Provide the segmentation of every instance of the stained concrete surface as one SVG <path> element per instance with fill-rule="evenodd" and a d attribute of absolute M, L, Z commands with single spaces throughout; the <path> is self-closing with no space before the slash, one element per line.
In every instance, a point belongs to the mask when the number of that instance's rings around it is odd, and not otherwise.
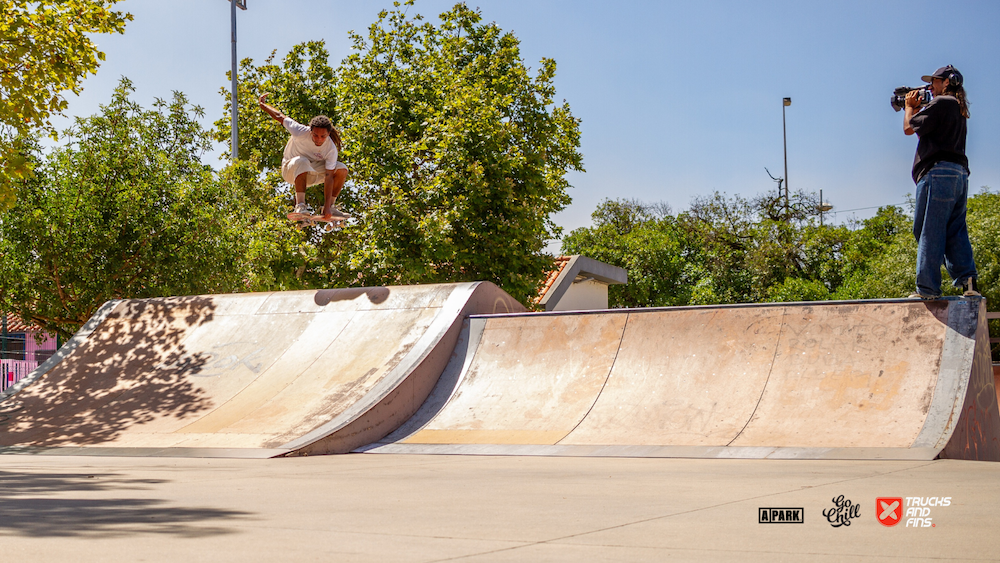
<path fill-rule="evenodd" d="M 470 317 L 453 357 L 422 409 L 398 430 L 361 450 L 379 453 L 524 455 L 530 452 L 546 455 L 738 458 L 931 460 L 939 458 L 1000 461 L 1000 417 L 990 365 L 984 300 L 955 298 L 935 301 L 895 300 L 606 310 L 585 313 L 488 315 Z"/>
<path fill-rule="evenodd" d="M 813 461 L 383 455 L 349 455 L 262 460 L 225 459 L 76 457 L 0 455 L 0 559 L 7 561 L 64 562 L 155 561 L 401 561 L 405 562 L 568 561 L 839 561 L 862 558 L 871 561 L 1000 561 L 1000 541 L 995 533 L 1000 520 L 1000 464 L 962 461 Z M 931 508 L 932 528 L 883 527 L 875 518 L 876 497 L 951 497 L 951 506 Z M 759 507 L 802 507 L 805 524 L 757 524 Z M 849 526 L 833 527 L 822 514 L 840 494 L 861 508 Z"/>

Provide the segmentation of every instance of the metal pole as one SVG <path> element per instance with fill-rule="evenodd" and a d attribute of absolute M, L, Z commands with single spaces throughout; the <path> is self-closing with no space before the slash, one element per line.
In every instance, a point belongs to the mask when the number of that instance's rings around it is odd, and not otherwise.
<path fill-rule="evenodd" d="M 785 118 L 785 107 L 790 106 L 791 102 L 791 98 L 785 97 L 787 98 L 783 98 L 782 114 L 783 120 L 783 136 L 784 158 L 784 173 L 785 195 L 785 205 L 786 217 L 788 216 L 789 202 L 788 174 L 787 169 L 787 140 Z"/>
<path fill-rule="evenodd" d="M 8 334 L 7 315 L 6 311 L 0 312 L 0 337 L 0 359 L 6 359 L 8 344 Z M 6 378 L 6 374 L 0 374 L 5 378 Z"/>
<path fill-rule="evenodd" d="M 231 76 L 232 80 L 231 91 L 231 103 L 232 107 L 231 118 L 232 122 L 231 131 L 231 146 L 232 160 L 235 161 L 238 157 L 238 114 L 237 91 L 238 84 L 237 65 L 237 29 L 236 18 L 237 0 L 230 0 L 231 6 L 231 27 L 232 67 Z"/>
<path fill-rule="evenodd" d="M 824 190 L 820 189 L 820 203 L 819 208 L 820 214 L 821 228 L 823 225 L 823 191 Z"/>

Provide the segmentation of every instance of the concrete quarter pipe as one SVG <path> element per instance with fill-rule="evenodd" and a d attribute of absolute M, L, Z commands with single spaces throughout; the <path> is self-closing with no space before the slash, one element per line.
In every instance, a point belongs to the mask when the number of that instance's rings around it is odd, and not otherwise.
<path fill-rule="evenodd" d="M 983 298 L 926 301 L 900 300 L 607 311 L 584 313 L 481 316 L 467 320 L 454 357 L 427 401 L 411 420 L 376 444 L 357 450 L 377 453 L 419 453 L 838 459 L 932 459 L 940 457 L 1000 461 L 1000 419 L 991 369 Z"/>
<path fill-rule="evenodd" d="M 185 297 L 108 302 L 52 359 L 0 397 L 0 451 L 51 454 L 261 457 L 296 454 L 347 452 L 382 437 L 405 421 L 419 408 L 449 360 L 465 317 L 471 314 L 524 311 L 523 307 L 491 283 L 456 284 Z"/>

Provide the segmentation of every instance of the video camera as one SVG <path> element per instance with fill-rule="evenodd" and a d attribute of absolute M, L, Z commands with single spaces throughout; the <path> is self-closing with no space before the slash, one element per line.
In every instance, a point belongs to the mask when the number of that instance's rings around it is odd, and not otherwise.
<path fill-rule="evenodd" d="M 915 90 L 920 91 L 920 102 L 917 109 L 929 104 L 932 98 L 930 88 L 930 84 L 918 87 L 912 87 L 902 86 L 895 89 L 891 99 L 891 105 L 896 112 L 901 111 L 905 106 L 905 99 L 908 93 Z"/>

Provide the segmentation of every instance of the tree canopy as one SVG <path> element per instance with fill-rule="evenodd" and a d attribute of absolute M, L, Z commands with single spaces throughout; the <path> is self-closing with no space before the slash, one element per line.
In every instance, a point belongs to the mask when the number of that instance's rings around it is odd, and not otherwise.
<path fill-rule="evenodd" d="M 278 66 L 270 58 L 260 68 L 245 60 L 238 90 L 243 108 L 239 122 L 242 150 L 280 186 L 275 169 L 287 134 L 259 111 L 249 109 L 259 93 L 273 93 L 269 101 L 295 120 L 306 121 L 318 112 L 332 117 L 342 132 L 344 147 L 341 158 L 350 169 L 348 185 L 338 200 L 356 219 L 342 231 L 307 240 L 296 252 L 307 258 L 297 271 L 303 286 L 399 284 L 491 280 L 526 304 L 536 294 L 552 261 L 542 250 L 560 232 L 550 217 L 569 203 L 567 171 L 582 170 L 579 124 L 566 103 L 554 104 L 555 61 L 543 59 L 534 75 L 521 59 L 518 38 L 495 25 L 482 23 L 480 13 L 460 4 L 440 16 L 439 26 L 424 21 L 421 15 L 408 16 L 401 7 L 381 13 L 366 35 L 351 34 L 355 50 L 331 74 L 322 44 L 310 43 L 295 47 Z M 315 189 L 307 197 L 317 203 L 322 196 Z M 224 137 L 225 117 L 217 134 Z"/>
<path fill-rule="evenodd" d="M 157 100 L 152 110 L 144 109 L 130 99 L 132 85 L 124 78 L 111 99 L 96 116 L 76 120 L 75 126 L 65 132 L 66 143 L 42 157 L 36 154 L 37 173 L 23 183 L 15 206 L 0 215 L 0 305 L 50 331 L 70 336 L 107 299 L 229 292 L 255 288 L 254 261 L 268 252 L 267 243 L 261 244 L 256 223 L 269 217 L 246 207 L 250 196 L 230 189 L 220 189 L 212 169 L 201 162 L 202 153 L 209 148 L 209 134 L 196 121 L 203 113 L 177 92 L 170 100 Z"/>
<path fill-rule="evenodd" d="M 122 33 L 132 15 L 111 9 L 119 0 L 5 0 L 0 7 L 3 13 L 0 23 L 0 162 L 0 210 L 12 204 L 14 197 L 13 182 L 30 174 L 30 160 L 27 154 L 31 143 L 27 140 L 36 129 L 55 136 L 49 117 L 66 109 L 67 103 L 62 93 L 68 90 L 79 95 L 82 81 L 88 74 L 95 73 L 104 56 L 87 34 L 97 33 Z"/>
<path fill-rule="evenodd" d="M 629 285 L 610 287 L 611 306 L 625 307 L 753 302 L 901 298 L 914 291 L 916 245 L 912 235 L 912 217 L 896 206 L 881 207 L 874 217 L 845 225 L 820 225 L 817 218 L 815 195 L 799 193 L 792 196 L 789 213 L 779 198 L 763 195 L 751 199 L 718 193 L 694 199 L 689 210 L 673 215 L 665 204 L 652 205 L 632 200 L 606 200 L 593 213 L 593 226 L 574 230 L 562 241 L 565 254 L 584 254 L 628 270 Z M 1000 195 L 986 189 L 969 198 L 969 227 L 983 291 L 991 303 L 1000 298 L 996 288 L 1000 277 L 1000 222 Z M 956 296 L 960 291 L 946 283 L 944 293 Z"/>
<path fill-rule="evenodd" d="M 287 115 L 305 124 L 314 115 L 326 115 L 337 123 L 337 102 L 333 69 L 329 63 L 329 53 L 322 41 L 310 41 L 293 46 L 278 64 L 274 61 L 278 53 L 274 52 L 258 67 L 248 58 L 240 61 L 237 102 L 240 109 L 238 128 L 241 159 L 249 161 L 260 170 L 279 170 L 287 133 L 263 112 L 258 110 L 258 98 L 265 93 L 269 94 L 268 103 L 280 108 Z M 231 127 L 231 92 L 227 86 L 219 91 L 226 100 L 224 116 L 215 122 L 214 140 L 229 143 Z M 224 157 L 231 157 L 226 151 Z"/>

